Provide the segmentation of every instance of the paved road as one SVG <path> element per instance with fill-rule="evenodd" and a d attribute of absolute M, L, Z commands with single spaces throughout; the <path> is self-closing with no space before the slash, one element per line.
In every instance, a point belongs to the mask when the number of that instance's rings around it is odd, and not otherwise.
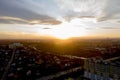
<path fill-rule="evenodd" d="M 53 75 L 45 76 L 38 79 L 36 80 L 49 80 L 60 77 L 61 76 L 65 75 L 69 73 L 75 72 L 76 71 L 81 70 L 81 67 L 75 67 L 77 68 L 73 68 L 65 71 L 59 72 Z"/>
<path fill-rule="evenodd" d="M 105 60 L 104 61 L 108 62 L 113 60 L 120 59 L 120 57 L 112 57 L 114 58 L 110 58 Z"/>

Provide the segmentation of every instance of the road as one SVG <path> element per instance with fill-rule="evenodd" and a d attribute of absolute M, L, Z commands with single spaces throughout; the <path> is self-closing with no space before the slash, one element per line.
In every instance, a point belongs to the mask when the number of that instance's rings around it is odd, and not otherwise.
<path fill-rule="evenodd" d="M 6 80 L 6 77 L 11 64 L 13 61 L 15 54 L 15 49 L 14 49 L 11 57 L 7 65 L 3 74 L 1 78 L 1 80 Z"/>
<path fill-rule="evenodd" d="M 60 77 L 60 76 L 67 75 L 69 73 L 75 72 L 82 69 L 81 67 L 75 67 L 77 68 L 73 68 L 65 71 L 59 72 L 55 74 L 47 76 L 42 77 L 36 80 L 49 80 Z"/>
<path fill-rule="evenodd" d="M 120 57 L 112 57 L 114 58 L 110 58 L 105 60 L 104 61 L 108 62 L 113 60 L 120 59 Z"/>

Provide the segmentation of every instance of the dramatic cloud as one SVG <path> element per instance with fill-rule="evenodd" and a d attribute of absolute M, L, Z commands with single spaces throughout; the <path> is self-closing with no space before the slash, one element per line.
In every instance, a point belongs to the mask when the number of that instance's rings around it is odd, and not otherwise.
<path fill-rule="evenodd" d="M 31 35 L 35 33 L 36 35 L 37 33 L 40 35 L 50 35 L 50 34 L 55 36 L 55 34 L 58 35 L 63 35 L 67 34 L 69 35 L 76 34 L 73 36 L 79 35 L 79 37 L 82 33 L 78 33 L 83 31 L 83 34 L 85 31 L 88 35 L 101 34 L 111 33 L 111 34 L 115 33 L 114 36 L 118 34 L 120 34 L 119 29 L 120 31 L 120 9 L 119 4 L 120 6 L 120 0 L 0 0 L 0 26 L 1 35 L 0 37 L 4 37 L 2 35 L 2 31 L 5 32 L 8 32 L 8 34 L 7 34 L 5 33 L 6 37 L 12 35 L 14 37 L 14 32 L 16 32 L 15 34 L 24 35 L 20 33 L 30 33 Z M 26 35 L 22 37 L 24 37 L 27 35 L 25 34 Z M 11 35 L 8 35 L 10 34 L 11 32 Z"/>
<path fill-rule="evenodd" d="M 97 18 L 98 21 L 104 21 L 110 19 L 114 19 L 118 18 L 116 19 L 120 18 L 120 9 L 119 4 L 120 6 L 120 1 L 118 0 L 54 0 L 57 1 L 58 5 L 59 6 L 61 10 L 63 10 L 64 17 L 68 20 L 71 20 L 72 18 L 79 17 L 81 18 L 82 16 L 88 18 L 89 16 Z"/>
<path fill-rule="evenodd" d="M 49 24 L 53 25 L 56 24 L 60 24 L 61 22 L 52 17 L 48 15 L 39 14 L 28 9 L 22 7 L 25 7 L 24 5 L 22 6 L 23 5 L 21 4 L 25 2 L 20 3 L 22 2 L 15 0 L 10 1 L 8 0 L 0 0 L 0 23 L 14 23 L 23 24 L 21 23 L 26 24 L 24 23 L 29 24 Z M 27 6 L 27 3 L 26 4 Z"/>
<path fill-rule="evenodd" d="M 103 10 L 103 14 L 102 12 L 101 17 L 99 17 L 98 21 L 99 19 L 99 21 L 113 19 L 119 19 L 120 17 L 120 9 L 119 4 L 120 6 L 120 0 L 108 0 L 106 5 Z"/>
<path fill-rule="evenodd" d="M 3 22 L 2 19 L 0 20 L 3 24 L 5 22 L 12 23 L 17 23 L 24 24 L 24 23 L 28 24 L 30 20 L 30 25 L 33 21 L 33 24 L 60 24 L 62 22 L 61 18 L 67 20 L 65 21 L 69 21 L 73 19 L 74 18 L 95 18 L 99 21 L 104 21 L 109 19 L 113 19 L 120 18 L 120 10 L 119 6 L 120 2 L 119 0 L 11 0 L 13 1 L 5 0 L 0 0 L 0 16 L 5 16 L 10 17 L 23 19 L 22 21 L 20 20 L 12 20 L 10 21 L 3 19 Z"/>
<path fill-rule="evenodd" d="M 66 10 L 65 14 L 66 13 L 65 17 L 66 16 L 70 16 L 76 17 L 80 16 L 78 17 L 87 16 L 85 17 L 89 16 L 93 17 L 97 17 L 101 15 L 106 4 L 106 1 L 108 0 L 56 0 L 59 1 L 57 2 L 61 4 L 59 4 L 58 4 L 62 10 Z"/>
<path fill-rule="evenodd" d="M 89 15 L 96 14 L 94 15 L 99 15 L 105 4 L 105 1 L 107 0 L 59 0 L 57 1 L 61 4 L 59 5 L 61 9 L 65 9 L 76 12 L 85 12 L 88 14 Z M 91 12 L 89 13 L 87 13 L 87 12 Z"/>

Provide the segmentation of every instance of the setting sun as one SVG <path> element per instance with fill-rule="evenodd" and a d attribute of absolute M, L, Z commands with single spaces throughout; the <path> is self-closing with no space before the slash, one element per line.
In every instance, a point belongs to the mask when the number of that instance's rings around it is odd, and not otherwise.
<path fill-rule="evenodd" d="M 56 38 L 64 40 L 70 38 L 72 36 L 68 35 L 61 35 L 63 34 L 59 35 L 60 34 L 56 35 L 58 34 L 54 35 L 55 38 L 56 36 Z"/>
<path fill-rule="evenodd" d="M 83 29 L 71 27 L 66 27 L 68 26 L 64 27 L 60 27 L 58 30 L 58 28 L 54 29 L 53 30 L 51 34 L 51 36 L 55 37 L 59 39 L 67 39 L 73 37 L 84 36 L 85 34 L 85 30 Z"/>
<path fill-rule="evenodd" d="M 84 28 L 80 27 L 76 27 L 68 23 L 63 23 L 65 24 L 62 24 L 59 26 L 54 27 L 50 29 L 45 29 L 47 30 L 42 31 L 42 34 L 48 35 L 49 36 L 54 37 L 58 39 L 67 39 L 72 37 L 76 37 L 85 36 L 86 34 L 86 30 Z M 40 32 L 39 30 L 38 32 Z"/>

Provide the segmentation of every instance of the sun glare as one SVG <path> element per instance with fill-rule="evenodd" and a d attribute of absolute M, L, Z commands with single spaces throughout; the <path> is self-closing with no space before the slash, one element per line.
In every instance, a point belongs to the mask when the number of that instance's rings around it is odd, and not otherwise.
<path fill-rule="evenodd" d="M 66 27 L 63 26 L 52 30 L 51 36 L 52 34 L 52 36 L 57 38 L 60 39 L 67 39 L 73 37 L 84 36 L 85 34 L 84 30 L 76 27 L 75 29 L 75 27 L 65 26 Z"/>
<path fill-rule="evenodd" d="M 72 37 L 78 37 L 86 35 L 85 29 L 83 28 L 72 26 L 67 26 L 69 25 L 65 26 L 67 25 L 63 25 L 61 26 L 55 27 L 51 29 L 47 29 L 41 32 L 43 33 L 43 34 L 54 37 L 58 39 L 62 39 L 62 40 L 71 38 Z"/>
<path fill-rule="evenodd" d="M 68 39 L 74 37 L 81 37 L 86 35 L 86 31 L 84 27 L 79 27 L 74 25 L 78 23 L 73 24 L 75 23 L 69 23 L 65 22 L 67 23 L 62 23 L 61 25 L 55 26 L 53 27 L 52 25 L 51 29 L 40 30 L 38 29 L 40 31 L 37 31 L 41 34 L 42 33 L 44 35 L 55 37 L 55 38 L 65 40 L 63 39 Z"/>

